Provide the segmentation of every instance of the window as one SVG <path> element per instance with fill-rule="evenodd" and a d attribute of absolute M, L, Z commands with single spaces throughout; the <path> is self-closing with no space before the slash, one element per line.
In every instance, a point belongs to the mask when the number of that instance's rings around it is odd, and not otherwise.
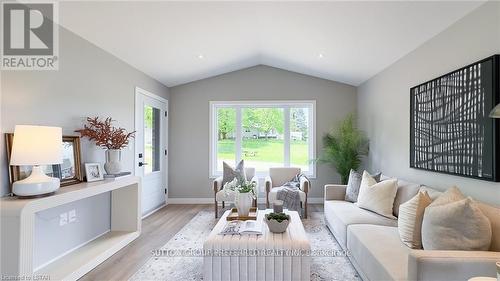
<path fill-rule="evenodd" d="M 149 163 L 145 167 L 144 173 L 149 174 L 160 170 L 160 161 L 161 157 L 160 138 L 159 136 L 160 132 L 160 109 L 147 105 L 144 108 L 144 143 L 145 147 L 144 154 L 144 159 L 145 163 Z"/>
<path fill-rule="evenodd" d="M 244 158 L 246 167 L 255 167 L 258 175 L 265 175 L 270 167 L 300 167 L 302 171 L 311 177 L 315 177 L 315 165 L 311 160 L 315 158 L 315 112 L 315 101 L 270 101 L 260 102 L 254 101 L 250 102 L 210 102 L 210 176 L 215 177 L 222 174 L 222 165 L 223 161 L 232 165 Z"/>

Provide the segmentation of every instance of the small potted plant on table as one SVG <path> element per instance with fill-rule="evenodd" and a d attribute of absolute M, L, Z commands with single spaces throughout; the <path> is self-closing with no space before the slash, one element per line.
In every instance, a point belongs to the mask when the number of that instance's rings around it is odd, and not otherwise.
<path fill-rule="evenodd" d="M 270 231 L 274 233 L 281 233 L 285 232 L 290 222 L 290 216 L 284 213 L 270 213 L 265 215 L 265 220 L 268 226 Z"/>
<path fill-rule="evenodd" d="M 256 199 L 256 183 L 244 180 L 239 181 L 236 177 L 234 180 L 225 184 L 223 188 L 226 195 L 233 193 L 235 197 L 235 205 L 238 212 L 238 216 L 243 217 L 248 217 L 249 213 L 253 200 Z"/>

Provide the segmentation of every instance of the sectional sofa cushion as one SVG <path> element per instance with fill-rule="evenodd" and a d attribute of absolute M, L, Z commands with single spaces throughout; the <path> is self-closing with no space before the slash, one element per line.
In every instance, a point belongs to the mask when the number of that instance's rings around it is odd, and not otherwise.
<path fill-rule="evenodd" d="M 472 198 L 466 197 L 455 187 L 449 189 L 441 195 L 431 204 L 426 208 L 422 225 L 422 243 L 425 250 L 487 250 L 490 248 L 492 233 L 491 225 L 489 219 L 484 215 L 479 206 Z"/>
<path fill-rule="evenodd" d="M 479 207 L 485 216 L 487 216 L 490 222 L 492 231 L 492 238 L 490 247 L 490 251 L 500 252 L 500 208 L 485 204 L 481 202 L 478 202 L 479 206 Z M 500 256 L 498 260 L 500 261 Z"/>
<path fill-rule="evenodd" d="M 394 200 L 393 208 L 393 212 L 394 216 L 398 217 L 399 215 L 399 211 L 400 205 L 406 202 L 415 196 L 419 192 L 421 185 L 416 183 L 409 182 L 404 180 L 399 180 L 398 178 L 397 187 L 398 185 L 396 196 Z"/>
<path fill-rule="evenodd" d="M 351 253 L 350 258 L 358 270 L 365 280 L 407 280 L 408 260 L 408 256 L 411 249 L 402 244 L 400 240 L 397 227 L 382 226 L 363 224 L 349 225 L 347 235 L 347 246 Z"/>
<path fill-rule="evenodd" d="M 398 231 L 402 242 L 409 247 L 414 249 L 418 249 L 422 248 L 421 235 L 421 229 L 424 212 L 426 207 L 432 203 L 432 199 L 431 199 L 426 191 L 421 191 L 411 199 L 405 203 L 401 204 L 399 213 L 398 222 Z"/>
<path fill-rule="evenodd" d="M 324 211 L 326 222 L 330 229 L 344 249 L 346 248 L 346 240 L 347 226 L 355 224 L 369 224 L 391 226 L 397 226 L 397 220 L 390 219 L 379 215 L 373 212 L 359 208 L 355 204 L 345 201 L 329 200 L 324 202 Z"/>
<path fill-rule="evenodd" d="M 388 218 L 396 219 L 393 214 L 393 205 L 397 190 L 397 179 L 390 179 L 376 183 L 378 182 L 367 172 L 364 170 L 357 203 L 358 207 L 372 211 Z"/>
<path fill-rule="evenodd" d="M 361 185 L 362 175 L 352 169 L 350 171 L 347 187 L 346 188 L 345 201 L 352 202 L 356 202 L 359 193 L 360 183 Z"/>
<path fill-rule="evenodd" d="M 352 169 L 350 171 L 348 182 L 346 189 L 345 201 L 352 202 L 356 202 L 359 194 L 359 191 L 362 179 L 362 174 L 359 173 Z M 371 176 L 378 182 L 380 181 L 381 172 L 380 174 L 380 172 Z"/>

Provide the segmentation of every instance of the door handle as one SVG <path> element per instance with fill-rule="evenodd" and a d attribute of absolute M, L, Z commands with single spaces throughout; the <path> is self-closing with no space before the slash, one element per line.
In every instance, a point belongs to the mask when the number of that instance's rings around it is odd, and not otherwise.
<path fill-rule="evenodd" d="M 139 161 L 138 166 L 141 167 L 147 165 L 148 165 L 148 163 L 140 162 Z"/>

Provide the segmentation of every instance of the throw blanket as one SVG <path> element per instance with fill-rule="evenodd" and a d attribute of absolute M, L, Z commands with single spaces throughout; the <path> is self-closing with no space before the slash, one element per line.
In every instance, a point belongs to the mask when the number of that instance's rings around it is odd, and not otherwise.
<path fill-rule="evenodd" d="M 285 183 L 282 187 L 277 193 L 277 200 L 282 200 L 284 206 L 290 210 L 296 211 L 300 210 L 300 179 L 303 177 L 308 178 L 302 174 L 297 174 L 293 179 Z"/>

